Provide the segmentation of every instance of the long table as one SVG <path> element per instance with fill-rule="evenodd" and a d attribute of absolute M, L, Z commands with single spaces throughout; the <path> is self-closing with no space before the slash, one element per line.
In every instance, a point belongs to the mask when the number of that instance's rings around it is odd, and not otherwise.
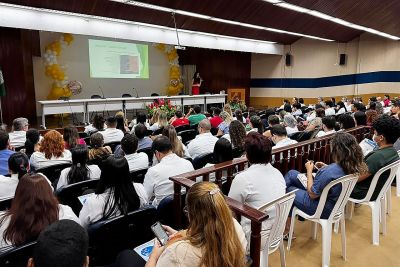
<path fill-rule="evenodd" d="M 204 107 L 209 104 L 224 104 L 226 99 L 227 94 L 209 94 L 205 95 L 201 95 L 191 96 L 187 95 L 171 96 L 143 97 L 110 98 L 94 99 L 81 99 L 59 100 L 52 100 L 38 101 L 42 109 L 42 127 L 46 129 L 45 122 L 45 115 L 51 115 L 69 113 L 67 114 L 83 113 L 83 117 L 85 122 L 89 123 L 90 116 L 89 115 L 90 112 L 110 111 L 117 111 L 122 110 L 125 114 L 126 110 L 144 109 L 146 105 L 152 104 L 155 99 L 169 99 L 172 105 L 176 105 L 182 107 L 190 105 L 204 105 Z"/>

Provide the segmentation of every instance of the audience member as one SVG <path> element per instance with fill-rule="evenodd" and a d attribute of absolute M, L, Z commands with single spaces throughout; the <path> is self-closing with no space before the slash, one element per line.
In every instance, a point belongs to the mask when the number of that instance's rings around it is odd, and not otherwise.
<path fill-rule="evenodd" d="M 199 135 L 188 144 L 188 151 L 192 158 L 194 159 L 196 158 L 213 152 L 214 146 L 218 139 L 218 138 L 214 136 L 210 133 L 211 125 L 209 120 L 205 119 L 201 121 L 200 122 L 198 126 L 199 134 Z"/>
<path fill-rule="evenodd" d="M 365 112 L 360 111 L 356 111 L 354 114 L 354 118 L 356 123 L 356 126 L 364 126 L 368 124 L 366 124 L 367 122 L 367 118 Z"/>
<path fill-rule="evenodd" d="M 228 161 L 233 160 L 232 145 L 230 141 L 225 138 L 220 138 L 216 143 L 214 147 L 213 156 L 213 160 L 214 164 L 216 164 Z M 205 167 L 210 166 L 208 163 Z"/>
<path fill-rule="evenodd" d="M 88 134 L 89 136 L 99 131 L 104 131 L 105 127 L 105 120 L 103 116 L 99 114 L 95 114 L 92 124 L 86 126 L 84 132 Z"/>
<path fill-rule="evenodd" d="M 26 139 L 26 130 L 27 132 L 29 126 L 28 119 L 21 117 L 13 120 L 12 130 L 13 131 L 9 133 L 10 142 L 10 146 L 14 148 L 16 148 L 24 146 Z"/>
<path fill-rule="evenodd" d="M 278 115 L 271 115 L 268 117 L 268 121 L 269 129 L 261 134 L 265 135 L 264 136 L 268 138 L 272 136 L 270 131 L 271 127 L 275 125 L 279 125 L 280 123 L 280 119 Z"/>
<path fill-rule="evenodd" d="M 274 144 L 273 149 L 275 149 L 286 146 L 291 145 L 298 143 L 297 141 L 291 139 L 287 136 L 287 132 L 285 127 L 282 125 L 275 125 L 271 127 L 271 135 L 272 135 L 271 139 Z"/>
<path fill-rule="evenodd" d="M 322 129 L 324 130 L 317 132 L 319 133 L 315 136 L 318 138 L 327 135 L 332 134 L 336 132 L 335 130 L 336 120 L 334 116 L 327 116 L 323 118 L 322 119 Z"/>
<path fill-rule="evenodd" d="M 182 111 L 178 110 L 175 112 L 175 117 L 172 118 L 171 125 L 175 127 L 186 125 L 189 125 L 189 120 L 185 117 L 183 117 Z"/>
<path fill-rule="evenodd" d="M 330 165 L 320 162 L 313 163 L 313 161 L 309 161 L 305 164 L 306 174 L 302 174 L 296 170 L 291 170 L 285 175 L 286 187 L 286 191 L 289 192 L 298 189 L 295 193 L 295 199 L 293 205 L 309 215 L 314 214 L 318 205 L 320 196 L 326 186 L 331 182 L 339 178 L 349 174 L 354 174 L 362 172 L 365 168 L 363 161 L 363 156 L 361 148 L 354 136 L 344 132 L 338 132 L 331 139 L 330 144 L 331 154 L 333 161 Z M 321 216 L 322 219 L 327 219 L 336 203 L 336 201 L 341 192 L 341 185 L 336 185 L 328 192 L 326 203 Z M 300 180 L 302 175 L 307 178 L 306 188 Z M 290 223 L 290 215 L 286 225 L 285 233 L 289 231 Z M 314 166 L 319 169 L 315 175 L 313 173 Z"/>
<path fill-rule="evenodd" d="M 285 104 L 283 110 L 288 113 L 292 113 L 292 106 L 289 104 Z"/>
<path fill-rule="evenodd" d="M 261 134 L 265 131 L 264 130 L 263 124 L 260 117 L 261 116 L 255 115 L 250 118 L 249 126 L 250 124 L 250 131 L 249 129 L 248 133 L 253 132 L 257 132 Z"/>
<path fill-rule="evenodd" d="M 199 124 L 202 120 L 206 119 L 206 117 L 205 115 L 201 113 L 201 108 L 199 105 L 195 105 L 192 109 L 191 107 L 189 111 L 186 115 L 186 117 L 189 121 L 191 126 L 194 125 Z M 195 112 L 194 113 L 194 114 L 191 113 Z"/>
<path fill-rule="evenodd" d="M 324 111 L 323 113 L 325 116 L 325 110 L 321 104 L 316 104 L 314 110 L 309 111 L 309 115 L 308 113 L 306 120 L 309 122 L 310 122 L 316 118 L 317 116 L 317 111 L 318 109 L 322 109 Z"/>
<path fill-rule="evenodd" d="M 93 161 L 106 159 L 108 156 L 112 154 L 112 149 L 108 146 L 104 146 L 104 138 L 102 134 L 98 132 L 99 133 L 95 133 L 90 136 L 90 142 L 91 148 L 89 151 L 89 161 Z"/>
<path fill-rule="evenodd" d="M 131 134 L 134 134 L 135 127 L 140 124 L 142 124 L 147 128 L 151 127 L 147 121 L 147 116 L 146 114 L 142 112 L 138 112 L 137 115 L 136 119 L 132 120 L 129 126 L 132 127 Z"/>
<path fill-rule="evenodd" d="M 114 116 L 110 116 L 109 118 L 108 116 L 106 123 L 107 127 L 104 131 L 100 131 L 100 132 L 103 136 L 105 144 L 111 143 L 114 142 L 120 142 L 124 135 L 124 133 L 120 130 L 116 128 L 117 126 L 117 121 L 115 117 Z"/>
<path fill-rule="evenodd" d="M 189 226 L 187 230 L 183 230 L 178 232 L 169 227 L 165 226 L 164 227 L 168 235 L 173 236 L 163 248 L 156 240 L 153 250 L 145 267 L 165 266 L 165 267 L 178 265 L 183 266 L 227 266 L 246 267 L 245 250 L 247 243 L 243 231 L 235 219 L 233 219 L 231 211 L 226 203 L 224 196 L 216 184 L 208 182 L 201 182 L 193 185 L 188 191 L 186 200 L 187 214 L 189 222 Z"/>
<path fill-rule="evenodd" d="M 59 189 L 64 186 L 84 181 L 91 179 L 100 179 L 101 171 L 98 165 L 87 165 L 89 157 L 88 149 L 86 145 L 77 145 L 71 149 L 72 159 L 72 166 L 62 170 L 56 188 Z"/>
<path fill-rule="evenodd" d="M 397 101 L 394 101 L 390 111 L 391 112 L 391 116 L 393 116 L 398 119 L 400 119 L 400 100 L 395 100 Z"/>
<path fill-rule="evenodd" d="M 176 132 L 175 128 L 170 125 L 163 128 L 162 135 L 167 137 L 170 140 L 172 148 L 172 152 L 176 154 L 177 156 L 182 157 L 186 157 L 190 158 L 190 155 L 186 147 L 178 137 Z"/>
<path fill-rule="evenodd" d="M 237 121 L 232 121 L 230 125 L 229 133 L 228 135 L 224 135 L 223 138 L 225 138 L 231 142 L 232 143 L 232 147 L 237 149 L 240 151 L 244 151 L 244 142 L 246 135 L 246 131 L 244 126 L 241 122 Z"/>
<path fill-rule="evenodd" d="M 304 103 L 304 99 L 303 98 L 299 98 L 298 102 L 300 103 L 301 107 L 305 107 L 306 105 Z"/>
<path fill-rule="evenodd" d="M 228 113 L 232 118 L 233 116 L 232 109 L 230 105 L 231 104 L 225 104 L 222 111 L 224 111 Z"/>
<path fill-rule="evenodd" d="M 244 117 L 243 116 L 242 110 L 238 109 L 237 108 L 234 112 L 234 116 L 235 115 L 233 119 L 236 120 L 237 120 L 242 123 L 246 123 L 246 121 Z"/>
<path fill-rule="evenodd" d="M 292 115 L 294 116 L 298 116 L 302 115 L 301 104 L 297 102 L 293 104 Z"/>
<path fill-rule="evenodd" d="M 230 197 L 244 204 L 244 203 L 254 208 L 258 208 L 265 204 L 282 196 L 285 194 L 285 182 L 281 172 L 270 164 L 272 145 L 268 139 L 259 133 L 249 133 L 245 140 L 245 146 L 246 156 L 251 167 L 242 172 L 238 173 L 232 183 L 229 194 Z M 262 239 L 268 238 L 268 233 L 274 221 L 275 215 L 275 210 L 270 210 L 266 212 L 269 216 L 269 219 L 263 223 Z M 246 218 L 242 218 L 242 225 L 248 241 L 250 240 L 251 225 L 250 220 Z"/>
<path fill-rule="evenodd" d="M 31 128 L 26 133 L 26 138 L 25 145 L 24 143 L 25 149 L 20 151 L 23 152 L 28 156 L 26 157 L 30 158 L 32 154 L 40 149 L 40 143 L 39 145 L 40 139 L 41 137 L 39 132 L 37 129 Z"/>
<path fill-rule="evenodd" d="M 143 124 L 139 124 L 135 126 L 134 132 L 136 136 L 138 139 L 138 149 L 136 150 L 141 150 L 149 148 L 151 148 L 153 142 L 151 138 L 147 136 L 147 129 Z"/>
<path fill-rule="evenodd" d="M 138 139 L 135 135 L 131 134 L 126 134 L 121 141 L 121 148 L 124 153 L 129 166 L 129 171 L 131 172 L 136 170 L 148 168 L 149 164 L 149 159 L 147 154 L 142 152 L 138 153 L 137 154 L 138 143 Z"/>
<path fill-rule="evenodd" d="M 358 111 L 360 111 L 365 112 L 366 110 L 365 104 L 364 106 L 362 103 L 358 102 L 356 103 L 354 103 L 352 108 L 352 112 L 354 113 Z"/>
<path fill-rule="evenodd" d="M 373 124 L 374 133 L 373 140 L 378 144 L 378 148 L 367 155 L 364 159 L 368 169 L 366 172 L 360 174 L 358 181 L 351 195 L 352 198 L 361 199 L 365 197 L 371 184 L 374 175 L 382 168 L 399 159 L 397 151 L 393 148 L 393 144 L 397 141 L 400 136 L 400 121 L 387 115 L 381 115 Z M 380 176 L 371 200 L 374 201 L 388 178 L 389 173 L 385 172 Z"/>
<path fill-rule="evenodd" d="M 386 94 L 385 96 L 384 94 L 384 102 L 383 100 L 384 104 L 384 107 L 389 107 L 391 104 L 390 96 Z"/>
<path fill-rule="evenodd" d="M 76 222 L 69 220 L 62 220 L 53 223 L 42 231 L 39 236 L 33 252 L 33 257 L 29 259 L 27 267 L 89 267 L 89 257 L 87 256 L 88 252 L 89 240 L 87 232 L 78 224 Z"/>
<path fill-rule="evenodd" d="M 10 150 L 9 135 L 5 130 L 0 129 L 0 175 L 7 175 L 8 173 L 8 160 L 11 155 L 15 153 L 14 151 Z"/>
<path fill-rule="evenodd" d="M 128 161 L 124 158 L 116 158 L 112 155 L 103 161 L 103 166 L 98 186 L 96 189 L 95 194 L 89 195 L 80 212 L 79 218 L 83 227 L 87 228 L 89 224 L 93 223 L 102 219 L 108 219 L 122 214 L 125 215 L 147 204 L 147 196 L 142 184 L 134 183 L 131 182 Z"/>
<path fill-rule="evenodd" d="M 42 230 L 55 221 L 65 219 L 69 219 L 80 222 L 69 206 L 59 204 L 57 199 L 53 193 L 53 190 L 47 178 L 41 174 L 25 174 L 20 180 L 15 191 L 15 195 L 9 210 L 0 212 L 0 248 L 7 248 L 11 246 L 20 246 L 36 240 Z"/>
<path fill-rule="evenodd" d="M 148 129 L 154 132 L 155 131 L 160 129 L 168 125 L 168 121 L 166 112 L 161 111 L 158 116 L 158 120 L 153 123 Z"/>
<path fill-rule="evenodd" d="M 265 110 L 265 114 L 264 118 L 262 118 L 263 125 L 265 130 L 269 130 L 270 125 L 269 124 L 268 119 L 271 115 L 275 115 L 275 110 L 273 109 L 267 109 Z"/>
<path fill-rule="evenodd" d="M 149 169 L 145 176 L 143 185 L 150 201 L 154 195 L 153 205 L 157 206 L 163 198 L 172 194 L 173 194 L 173 182 L 169 180 L 170 177 L 187 172 L 194 171 L 193 164 L 189 161 L 180 157 L 173 153 L 170 140 L 165 136 L 158 136 L 153 142 L 152 149 L 154 152 L 155 156 L 159 163 Z M 205 121 L 210 122 L 206 119 L 201 121 L 199 125 Z"/>
<path fill-rule="evenodd" d="M 218 131 L 217 136 L 221 136 L 229 133 L 229 127 L 232 120 L 232 118 L 229 114 L 228 112 L 224 111 L 222 112 L 221 112 L 220 116 L 223 121 L 223 122 L 220 123 L 218 127 Z"/>
<path fill-rule="evenodd" d="M 355 127 L 355 121 L 353 117 L 351 115 L 347 114 L 342 114 L 338 116 L 338 122 L 340 126 L 340 129 L 345 130 Z"/>
<path fill-rule="evenodd" d="M 339 101 L 337 103 L 337 110 L 336 115 L 344 114 L 344 113 L 348 112 L 344 103 L 345 102 Z"/>
<path fill-rule="evenodd" d="M 58 131 L 52 130 L 45 134 L 40 147 L 39 151 L 33 153 L 30 159 L 30 163 L 31 167 L 37 170 L 47 167 L 59 164 L 72 163 L 71 152 L 65 149 L 64 141 L 62 135 Z"/>
<path fill-rule="evenodd" d="M 219 124 L 223 122 L 223 120 L 220 116 L 221 112 L 221 109 L 217 107 L 218 108 L 214 108 L 213 112 L 213 116 L 209 119 L 211 124 L 211 127 L 214 128 L 218 128 Z"/>
<path fill-rule="evenodd" d="M 87 145 L 86 144 L 83 138 L 80 138 L 77 130 L 76 127 L 65 127 L 64 129 L 63 138 L 65 146 L 65 149 L 69 149 L 73 148 L 77 145 L 79 144 L 83 145 Z"/>
<path fill-rule="evenodd" d="M 373 124 L 373 123 L 378 117 L 379 116 L 376 110 L 376 104 L 375 102 L 371 102 L 369 106 L 369 111 L 368 109 L 365 113 L 367 121 L 367 125 L 370 126 Z"/>
<path fill-rule="evenodd" d="M 288 114 L 284 116 L 284 123 L 283 123 L 286 129 L 287 135 L 290 135 L 299 131 L 299 130 L 297 126 L 297 122 L 296 118 L 292 115 L 290 114 Z"/>
<path fill-rule="evenodd" d="M 331 100 L 327 100 L 325 103 L 325 116 L 334 116 L 335 114 L 335 109 L 333 108 L 334 106 L 333 102 Z"/>
<path fill-rule="evenodd" d="M 24 153 L 18 152 L 11 155 L 8 160 L 8 166 L 10 177 L 5 177 L 7 176 L 0 175 L 0 200 L 4 200 L 6 199 L 13 198 L 20 178 L 28 172 L 30 168 L 29 163 L 29 159 Z"/>
<path fill-rule="evenodd" d="M 118 111 L 115 116 L 117 123 L 116 129 L 122 130 L 121 131 L 125 134 L 130 132 L 124 113 L 122 111 Z"/>

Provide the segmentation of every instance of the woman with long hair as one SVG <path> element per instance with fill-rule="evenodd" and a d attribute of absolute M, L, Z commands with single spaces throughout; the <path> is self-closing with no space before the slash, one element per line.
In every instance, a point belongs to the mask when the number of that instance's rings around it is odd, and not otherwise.
<path fill-rule="evenodd" d="M 265 133 L 264 132 L 264 127 L 261 118 L 257 115 L 253 116 L 250 119 L 249 126 L 250 124 L 251 130 L 247 133 L 253 132 L 257 132 L 261 134 Z"/>
<path fill-rule="evenodd" d="M 21 152 L 23 152 L 27 155 L 28 159 L 34 152 L 39 151 L 40 145 L 39 143 L 40 139 L 40 134 L 38 130 L 34 128 L 30 128 L 26 133 L 25 149 L 22 149 Z"/>
<path fill-rule="evenodd" d="M 223 137 L 225 138 L 229 136 L 229 138 L 232 144 L 232 147 L 241 151 L 244 151 L 244 144 L 246 135 L 246 131 L 244 125 L 238 120 L 236 120 L 231 122 L 229 130 L 229 135 L 224 135 Z"/>
<path fill-rule="evenodd" d="M 189 225 L 187 230 L 183 230 L 178 232 L 169 227 L 164 227 L 170 236 L 168 243 L 161 248 L 157 241 L 145 267 L 181 266 L 234 267 L 242 267 L 246 266 L 245 251 L 247 244 L 243 231 L 237 221 L 233 219 L 231 211 L 226 203 L 224 196 L 216 184 L 208 182 L 201 182 L 193 185 L 189 190 L 187 194 L 186 201 L 187 214 L 189 221 Z"/>
<path fill-rule="evenodd" d="M 285 175 L 286 187 L 287 192 L 297 189 L 294 204 L 299 209 L 310 215 L 314 214 L 319 203 L 319 198 L 326 185 L 335 180 L 346 175 L 364 173 L 367 168 L 363 160 L 363 154 L 362 150 L 354 136 L 345 132 L 337 132 L 332 138 L 330 142 L 330 146 L 333 163 L 328 165 L 322 162 L 315 162 L 309 161 L 305 164 L 306 174 L 301 174 L 296 170 L 291 170 Z M 332 210 L 336 203 L 337 197 L 341 194 L 341 189 L 340 185 L 336 185 L 330 190 L 321 218 L 325 219 L 329 217 Z M 305 188 L 299 179 L 299 175 L 305 175 L 307 179 L 307 187 Z M 288 219 L 285 232 L 289 232 L 290 222 Z M 313 173 L 314 165 L 318 170 L 315 175 Z"/>
<path fill-rule="evenodd" d="M 116 113 L 115 117 L 117 122 L 117 126 L 116 128 L 120 130 L 125 134 L 125 133 L 129 133 L 129 131 L 130 131 L 126 120 L 125 117 L 124 113 L 121 111 L 120 111 Z"/>
<path fill-rule="evenodd" d="M 337 109 L 336 107 L 337 110 L 336 115 L 338 115 L 343 114 L 348 112 L 348 111 L 344 103 L 345 102 L 339 101 L 338 101 L 336 105 L 337 105 Z"/>
<path fill-rule="evenodd" d="M 223 111 L 227 112 L 230 116 L 232 119 L 233 115 L 233 114 L 231 106 L 229 104 L 225 104 L 223 108 Z"/>
<path fill-rule="evenodd" d="M 192 95 L 199 95 L 200 93 L 200 88 L 203 80 L 202 79 L 200 76 L 199 72 L 196 71 L 193 76 L 192 83 Z"/>
<path fill-rule="evenodd" d="M 116 158 L 112 155 L 103 161 L 102 170 L 99 183 L 94 195 L 89 196 L 84 204 L 80 212 L 79 217 L 82 226 L 86 227 L 92 223 L 102 219 L 108 219 L 123 214 L 125 215 L 147 204 L 147 195 L 142 184 L 132 183 L 131 181 L 128 162 L 124 157 L 120 158 Z"/>
<path fill-rule="evenodd" d="M 170 140 L 172 147 L 172 152 L 176 154 L 177 156 L 182 157 L 190 157 L 190 156 L 185 145 L 184 145 L 178 137 L 175 129 L 176 128 L 171 125 L 168 125 L 163 128 L 162 135 L 168 137 L 169 141 Z"/>
<path fill-rule="evenodd" d="M 105 120 L 103 116 L 99 114 L 95 114 L 94 118 L 93 119 L 92 124 L 86 126 L 84 132 L 88 134 L 89 136 L 99 131 L 104 131 L 105 127 Z"/>
<path fill-rule="evenodd" d="M 15 195 L 10 209 L 0 213 L 0 247 L 3 248 L 11 246 L 20 246 L 29 242 L 35 241 L 39 235 L 41 231 L 54 222 L 63 219 L 69 219 L 79 223 L 78 219 L 69 206 L 59 204 L 57 199 L 54 194 L 51 186 L 48 180 L 41 174 L 25 174 L 20 180 L 16 189 Z"/>
<path fill-rule="evenodd" d="M 158 113 L 158 117 L 157 121 L 153 122 L 155 123 L 149 127 L 149 130 L 155 131 L 164 127 L 168 125 L 168 123 L 167 114 L 165 112 L 161 111 Z"/>
<path fill-rule="evenodd" d="M 20 178 L 24 175 L 30 170 L 29 161 L 28 157 L 24 153 L 16 152 L 9 157 L 8 161 L 8 165 L 10 177 L 0 175 L 0 200 L 14 197 L 15 191 L 18 184 Z"/>
<path fill-rule="evenodd" d="M 66 127 L 65 129 L 64 127 L 63 139 L 65 143 L 65 149 L 70 149 L 74 147 L 79 144 L 84 145 L 86 144 L 83 138 L 80 138 L 77 130 L 76 127 Z"/>
<path fill-rule="evenodd" d="M 101 172 L 100 168 L 96 165 L 87 165 L 88 161 L 88 149 L 86 145 L 78 145 L 71 149 L 72 159 L 72 166 L 61 171 L 60 177 L 57 184 L 57 189 L 58 189 L 64 186 L 84 181 L 91 179 L 99 179 Z"/>
<path fill-rule="evenodd" d="M 218 131 L 217 136 L 223 136 L 224 134 L 228 134 L 229 132 L 230 123 L 232 122 L 232 117 L 228 112 L 224 111 L 223 110 L 220 114 L 221 119 L 223 120 L 218 126 Z"/>
<path fill-rule="evenodd" d="M 51 166 L 59 164 L 70 163 L 72 160 L 70 151 L 65 149 L 64 141 L 62 135 L 58 131 L 52 130 L 45 134 L 43 140 L 41 141 L 41 145 L 39 151 L 35 152 L 31 155 L 30 162 L 31 167 L 37 170 L 42 168 Z"/>

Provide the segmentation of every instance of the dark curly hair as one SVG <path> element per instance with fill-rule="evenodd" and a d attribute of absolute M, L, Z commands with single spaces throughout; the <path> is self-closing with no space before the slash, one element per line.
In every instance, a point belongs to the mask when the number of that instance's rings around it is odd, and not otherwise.
<path fill-rule="evenodd" d="M 246 131 L 244 126 L 240 121 L 236 120 L 235 120 L 230 123 L 229 133 L 233 147 L 243 150 L 245 138 L 246 138 Z"/>
<path fill-rule="evenodd" d="M 373 123 L 373 127 L 378 134 L 384 136 L 388 144 L 394 144 L 400 136 L 400 121 L 397 119 L 388 115 L 382 115 Z"/>
<path fill-rule="evenodd" d="M 355 121 L 353 117 L 351 115 L 347 114 L 342 114 L 338 116 L 338 121 L 341 125 L 341 129 L 349 129 L 355 127 Z"/>

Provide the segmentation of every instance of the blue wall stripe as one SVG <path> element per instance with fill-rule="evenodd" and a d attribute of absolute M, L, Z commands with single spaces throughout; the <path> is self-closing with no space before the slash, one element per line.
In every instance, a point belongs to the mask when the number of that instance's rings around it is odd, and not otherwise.
<path fill-rule="evenodd" d="M 315 78 L 263 78 L 251 79 L 251 87 L 256 88 L 315 88 L 326 87 L 339 86 L 359 84 L 371 83 L 384 82 L 400 82 L 400 71 L 381 71 L 377 72 L 374 72 L 355 74 Z"/>

